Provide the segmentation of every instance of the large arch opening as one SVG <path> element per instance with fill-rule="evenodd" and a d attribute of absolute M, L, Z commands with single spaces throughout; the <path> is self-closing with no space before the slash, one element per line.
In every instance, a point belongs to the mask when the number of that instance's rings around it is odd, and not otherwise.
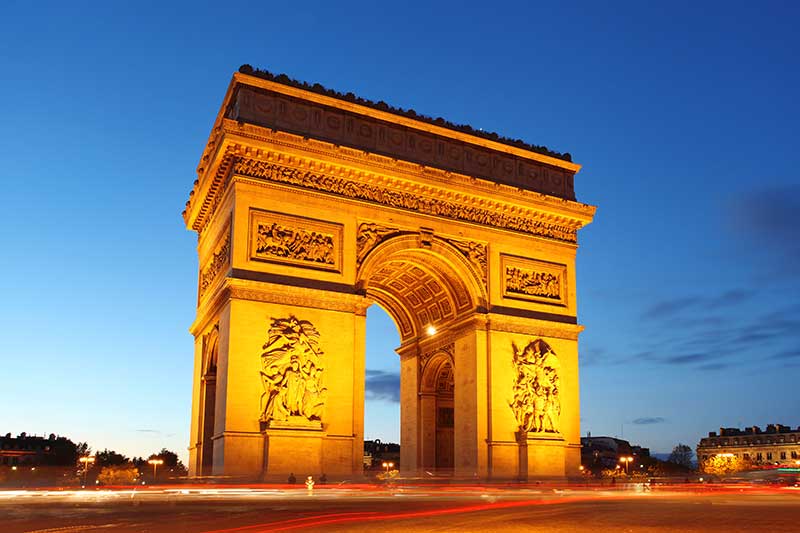
<path fill-rule="evenodd" d="M 458 251 L 444 241 L 434 238 L 422 244 L 418 234 L 391 238 L 377 246 L 364 260 L 359 270 L 359 285 L 366 297 L 378 304 L 395 323 L 401 345 L 393 347 L 400 357 L 399 368 L 400 440 L 400 468 L 407 473 L 452 474 L 455 461 L 455 443 L 458 437 L 458 409 L 455 404 L 456 377 L 458 372 L 455 354 L 455 341 L 463 324 L 485 300 L 477 269 Z M 367 377 L 367 399 L 370 395 L 370 373 Z M 379 349 L 385 354 L 389 348 L 387 343 Z M 367 417 L 366 435 L 372 431 Z"/>
<path fill-rule="evenodd" d="M 204 476 L 212 475 L 213 465 L 214 445 L 213 440 L 215 425 L 217 368 L 218 354 L 218 330 L 215 326 L 212 331 L 203 338 L 203 359 L 201 377 L 201 383 L 199 432 L 201 439 L 200 443 L 199 466 L 197 470 Z"/>

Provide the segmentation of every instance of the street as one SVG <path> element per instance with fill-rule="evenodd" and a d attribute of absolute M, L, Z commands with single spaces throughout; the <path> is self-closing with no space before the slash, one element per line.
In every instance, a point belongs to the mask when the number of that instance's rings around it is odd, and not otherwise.
<path fill-rule="evenodd" d="M 658 488 L 650 492 L 621 488 L 616 490 L 464 485 L 401 487 L 362 485 L 346 487 L 323 486 L 310 493 L 304 488 L 258 486 L 253 488 L 197 487 L 71 491 L 0 491 L 0 530 L 5 533 L 88 532 L 92 531 L 217 533 L 283 531 L 401 531 L 405 532 L 442 531 L 535 531 L 539 533 L 606 532 L 745 532 L 800 531 L 800 490 L 790 488 L 726 487 L 680 487 Z"/>

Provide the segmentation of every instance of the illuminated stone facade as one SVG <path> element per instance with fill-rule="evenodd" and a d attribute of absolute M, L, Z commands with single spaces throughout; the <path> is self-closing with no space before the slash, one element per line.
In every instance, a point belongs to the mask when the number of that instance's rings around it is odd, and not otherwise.
<path fill-rule="evenodd" d="M 394 318 L 400 334 L 401 396 L 401 471 L 412 474 L 433 468 L 479 478 L 562 477 L 577 474 L 580 461 L 578 355 L 575 278 L 577 231 L 592 220 L 595 208 L 574 201 L 573 177 L 580 167 L 566 160 L 262 77 L 235 73 L 198 167 L 198 177 L 183 215 L 188 228 L 198 233 L 199 271 L 197 317 L 190 330 L 196 339 L 190 455 L 190 474 L 283 479 L 289 472 L 349 476 L 360 474 L 363 461 L 366 308 L 376 302 Z"/>
<path fill-rule="evenodd" d="M 737 428 L 720 428 L 719 433 L 710 431 L 708 437 L 701 439 L 696 449 L 697 459 L 700 464 L 716 455 L 725 454 L 731 454 L 745 466 L 752 465 L 777 465 L 798 466 L 800 459 L 800 427 L 795 429 L 779 424 L 769 424 L 764 431 L 757 426 L 748 427 L 742 430 Z"/>

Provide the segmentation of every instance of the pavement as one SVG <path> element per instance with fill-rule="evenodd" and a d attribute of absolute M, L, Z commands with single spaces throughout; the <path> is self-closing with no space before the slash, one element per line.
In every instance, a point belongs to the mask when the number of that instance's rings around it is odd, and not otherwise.
<path fill-rule="evenodd" d="M 575 487 L 532 485 L 368 485 L 324 485 L 309 491 L 302 486 L 201 486 L 125 487 L 83 490 L 0 490 L 0 533 L 142 532 L 195 533 L 254 533 L 272 531 L 395 531 L 407 533 L 435 531 L 568 533 L 579 532 L 650 533 L 673 532 L 800 532 L 800 488 L 745 485 L 678 485 L 650 488 L 641 484 L 616 487 Z"/>

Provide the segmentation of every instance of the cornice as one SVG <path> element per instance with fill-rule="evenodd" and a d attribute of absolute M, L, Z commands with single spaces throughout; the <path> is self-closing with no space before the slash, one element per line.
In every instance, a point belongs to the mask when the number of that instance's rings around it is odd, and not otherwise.
<path fill-rule="evenodd" d="M 523 334 L 527 336 L 546 337 L 557 338 L 577 341 L 580 333 L 584 330 L 584 326 L 580 325 L 554 322 L 528 318 L 524 318 L 498 314 L 494 313 L 487 313 L 486 329 L 493 331 Z"/>
<path fill-rule="evenodd" d="M 431 215 L 539 236 L 570 244 L 577 243 L 577 229 L 590 222 L 594 212 L 594 207 L 537 193 L 526 193 L 504 185 L 491 184 L 494 194 L 475 186 L 479 180 L 462 176 L 460 185 L 477 190 L 476 194 L 453 190 L 453 174 L 441 172 L 439 177 L 428 172 L 415 174 L 408 172 L 376 173 L 287 153 L 286 142 L 326 144 L 279 132 L 272 132 L 276 142 L 266 148 L 257 148 L 228 139 L 219 151 L 219 162 L 212 168 L 213 178 L 208 180 L 205 197 L 196 199 L 192 211 L 193 221 L 185 214 L 192 229 L 202 233 L 220 202 L 228 180 L 234 174 L 323 193 L 332 193 L 337 197 L 411 210 L 423 214 Z M 373 155 L 347 149 L 355 156 L 369 156 Z M 514 202 L 510 194 L 496 193 L 516 191 Z M 495 199 L 486 196 L 501 197 Z"/>
<path fill-rule="evenodd" d="M 406 189 L 429 190 L 434 194 L 442 194 L 436 187 L 462 188 L 478 194 L 450 191 L 451 195 L 466 198 L 480 199 L 479 193 L 501 200 L 496 202 L 507 213 L 522 209 L 536 209 L 539 216 L 579 228 L 590 223 L 596 210 L 594 206 L 480 178 L 388 157 L 268 128 L 223 119 L 215 129 L 217 133 L 209 142 L 209 147 L 213 147 L 213 161 L 208 149 L 202 159 L 209 165 L 199 168 L 205 175 L 192 191 L 184 215 L 188 228 L 197 231 L 204 227 L 210 201 L 209 194 L 219 193 L 219 181 L 228 170 L 229 152 L 259 158 L 295 159 L 310 167 L 329 168 L 339 174 L 354 174 L 374 177 L 380 175 L 401 176 L 413 181 L 404 185 Z"/>
<path fill-rule="evenodd" d="M 232 278 L 226 278 L 220 286 L 208 300 L 204 301 L 202 309 L 198 309 L 198 319 L 190 329 L 193 334 L 204 326 L 211 311 L 221 308 L 227 302 L 233 300 L 244 300 L 287 305 L 352 313 L 363 314 L 366 308 L 372 303 L 366 297 L 355 294 L 334 293 L 324 290 L 289 286 L 281 284 Z"/>

